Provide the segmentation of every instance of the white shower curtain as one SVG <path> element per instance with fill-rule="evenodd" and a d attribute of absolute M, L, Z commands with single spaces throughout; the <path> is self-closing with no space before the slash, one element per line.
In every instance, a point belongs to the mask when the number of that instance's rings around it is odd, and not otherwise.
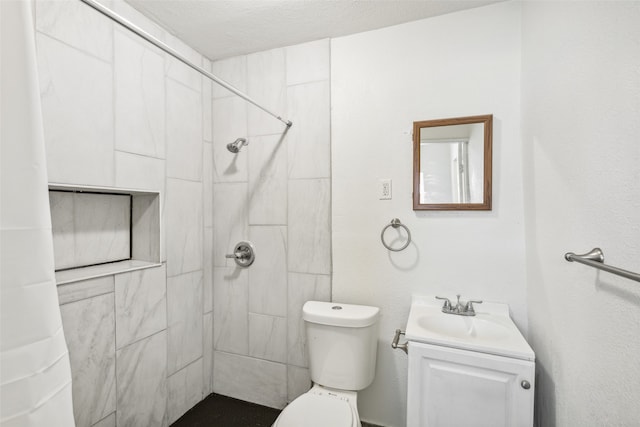
<path fill-rule="evenodd" d="M 31 7 L 30 0 L 0 0 L 0 134 L 0 190 L 0 423 L 1 427 L 58 426 L 63 427 L 74 426 L 71 391 L 71 376 L 68 352 L 63 333 L 55 281 L 45 155 Z"/>

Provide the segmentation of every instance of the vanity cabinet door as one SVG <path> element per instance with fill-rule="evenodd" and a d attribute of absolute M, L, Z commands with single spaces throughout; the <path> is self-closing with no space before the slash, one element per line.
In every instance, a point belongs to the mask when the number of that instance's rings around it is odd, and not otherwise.
<path fill-rule="evenodd" d="M 533 422 L 534 383 L 535 362 L 420 343 L 409 342 L 407 427 L 458 427 L 462 426 L 487 427 L 531 427 Z"/>

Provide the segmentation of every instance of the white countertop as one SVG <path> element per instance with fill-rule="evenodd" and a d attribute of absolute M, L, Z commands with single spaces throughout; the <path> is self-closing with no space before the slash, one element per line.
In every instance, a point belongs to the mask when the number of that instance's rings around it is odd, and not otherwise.
<path fill-rule="evenodd" d="M 474 305 L 476 316 L 462 316 L 442 312 L 443 301 L 435 299 L 435 296 L 414 296 L 406 328 L 405 336 L 410 341 L 426 343 L 527 360 L 535 360 L 535 354 L 512 320 L 509 315 L 509 308 L 507 304 L 486 302 Z M 454 299 L 451 304 L 456 304 Z"/>

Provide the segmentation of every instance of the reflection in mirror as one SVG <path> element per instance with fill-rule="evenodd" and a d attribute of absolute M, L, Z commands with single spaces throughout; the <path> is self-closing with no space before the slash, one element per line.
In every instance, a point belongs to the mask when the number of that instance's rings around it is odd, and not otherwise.
<path fill-rule="evenodd" d="M 447 203 L 482 203 L 483 193 L 483 164 L 482 160 L 484 136 L 482 124 L 470 124 L 442 127 L 424 127 L 420 129 L 420 204 Z"/>
<path fill-rule="evenodd" d="M 492 115 L 414 122 L 414 210 L 491 210 L 491 141 Z"/>

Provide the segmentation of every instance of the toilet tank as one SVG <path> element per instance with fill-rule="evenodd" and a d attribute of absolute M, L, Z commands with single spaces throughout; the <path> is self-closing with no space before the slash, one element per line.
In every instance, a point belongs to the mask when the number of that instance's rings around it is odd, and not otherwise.
<path fill-rule="evenodd" d="M 320 385 L 341 390 L 350 390 L 355 391 L 363 389 L 370 385 L 374 378 L 377 352 L 378 322 L 380 309 L 376 307 L 326 302 L 308 301 L 303 305 L 303 317 L 305 324 L 309 361 L 310 375 L 313 382 Z"/>

